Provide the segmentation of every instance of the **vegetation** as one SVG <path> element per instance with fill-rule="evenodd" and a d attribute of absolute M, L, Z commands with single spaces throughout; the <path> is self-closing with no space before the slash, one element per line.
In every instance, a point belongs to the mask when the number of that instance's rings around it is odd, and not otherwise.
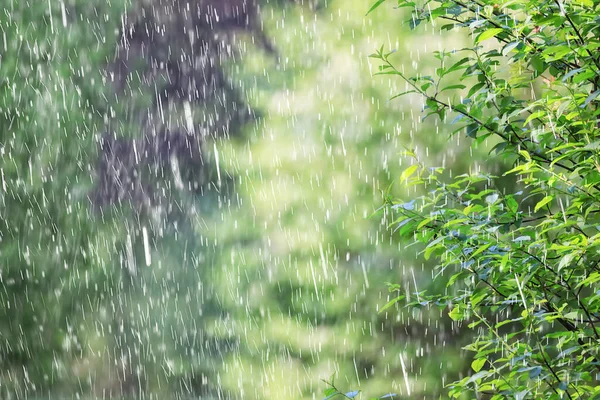
<path fill-rule="evenodd" d="M 414 29 L 425 23 L 451 33 L 463 30 L 471 35 L 472 45 L 458 50 L 434 52 L 440 64 L 433 76 L 408 76 L 394 64 L 394 52 L 380 48 L 372 57 L 380 61 L 379 74 L 393 75 L 404 82 L 407 89 L 400 95 L 419 95 L 424 101 L 425 118 L 433 116 L 456 127 L 452 135 L 468 137 L 474 147 L 490 144 L 492 156 L 512 165 L 496 177 L 484 169 L 473 168 L 469 173 L 456 176 L 443 168 L 429 165 L 410 150 L 405 154 L 414 161 L 400 176 L 402 184 L 426 191 L 401 201 L 388 196 L 383 210 L 395 235 L 421 244 L 423 258 L 436 260 L 435 279 L 444 281 L 446 289 L 437 293 L 404 293 L 392 299 L 387 306 L 402 303 L 425 312 L 438 308 L 447 311 L 458 327 L 466 325 L 475 335 L 464 349 L 472 354 L 471 373 L 449 385 L 449 393 L 453 398 L 578 399 L 600 398 L 598 379 L 600 368 L 600 221 L 600 105 L 599 1 L 461 0 L 414 2 L 399 0 L 397 6 L 411 9 L 409 24 Z M 372 12 L 386 2 L 379 0 L 371 7 Z M 391 291 L 400 290 L 400 285 L 390 285 Z"/>
<path fill-rule="evenodd" d="M 357 385 L 368 393 L 385 387 L 408 398 L 440 398 L 443 382 L 458 379 L 471 365 L 458 354 L 467 326 L 430 306 L 434 300 L 445 306 L 450 299 L 430 299 L 418 289 L 419 311 L 389 307 L 376 316 L 372 311 L 388 293 L 375 282 L 404 281 L 391 289 L 440 287 L 441 279 L 428 286 L 435 258 L 414 260 L 414 246 L 404 251 L 405 241 L 392 241 L 379 219 L 368 219 L 379 190 L 388 186 L 404 169 L 396 154 L 410 141 L 420 159 L 427 148 L 427 163 L 444 163 L 451 173 L 462 173 L 485 152 L 485 141 L 467 157 L 440 157 L 441 150 L 468 151 L 460 132 L 450 147 L 444 134 L 451 118 L 413 118 L 420 106 L 417 92 L 395 102 L 382 102 L 405 85 L 392 67 L 384 67 L 384 79 L 370 80 L 366 57 L 375 42 L 389 41 L 408 54 L 423 42 L 436 42 L 433 31 L 422 32 L 429 20 L 398 27 L 396 13 L 372 14 L 366 22 L 364 0 L 315 0 L 313 10 L 303 1 L 261 1 L 246 9 L 249 18 L 194 21 L 171 9 L 172 2 L 142 0 L 23 2 L 8 0 L 1 7 L 0 28 L 6 33 L 0 63 L 0 145 L 2 193 L 0 235 L 0 398 L 313 398 L 319 378 L 336 372 L 336 387 Z M 403 180 L 423 179 L 423 184 L 392 188 L 388 196 L 415 199 L 417 191 L 449 178 L 446 172 L 427 171 L 425 161 L 404 173 Z M 402 208 L 399 202 L 381 210 L 387 215 L 408 213 L 413 220 L 393 226 L 411 241 L 419 214 L 430 217 L 422 199 Z M 449 86 L 473 61 L 468 60 L 448 72 L 458 53 L 438 54 L 436 58 L 421 54 L 418 68 L 427 70 L 443 61 Z M 511 176 L 472 183 L 470 189 L 494 183 L 503 195 L 523 190 L 522 200 L 535 188 L 516 188 Z M 420 80 L 406 90 L 434 91 L 436 81 Z M 442 102 L 453 92 L 467 94 L 467 88 L 438 86 Z M 517 206 L 522 214 L 542 198 L 539 194 Z M 393 65 L 401 72 L 413 61 L 409 55 Z M 538 94 L 547 72 L 531 80 Z M 459 276 L 448 292 L 456 293 L 466 283 Z M 481 137 L 486 132 L 469 123 L 471 136 Z M 478 85 L 475 71 L 460 84 Z M 198 40 L 190 40 L 191 25 L 200 32 Z M 525 150 L 538 161 L 532 141 Z M 558 208 L 560 196 L 556 197 L 545 206 Z M 478 119 L 485 121 L 491 112 L 484 109 Z M 452 37 L 458 49 L 465 37 Z M 427 111 L 444 111 L 436 102 Z M 472 121 L 464 115 L 454 125 Z M 583 70 L 568 79 L 586 77 Z M 380 53 L 376 63 L 390 58 Z"/>
<path fill-rule="evenodd" d="M 111 242 L 99 240 L 101 232 L 111 227 L 99 221 L 91 222 L 86 194 L 91 186 L 88 158 L 95 153 L 94 131 L 102 124 L 101 112 L 106 109 L 101 76 L 95 66 L 108 56 L 106 49 L 98 43 L 98 36 L 115 42 L 114 30 L 125 7 L 123 1 L 114 1 L 110 7 L 103 1 L 81 2 L 77 8 L 77 17 L 88 23 L 81 23 L 57 3 L 33 6 L 27 2 L 9 1 L 3 5 L 0 29 L 4 32 L 3 51 L 0 63 L 0 135 L 2 166 L 1 170 L 0 223 L 1 256 L 0 277 L 0 397 L 9 399 L 23 397 L 32 392 L 43 392 L 50 386 L 76 383 L 69 366 L 86 348 L 80 334 L 91 307 L 113 289 L 114 270 L 102 262 L 110 251 Z M 99 24 L 94 16 L 99 14 L 113 23 Z"/>
<path fill-rule="evenodd" d="M 414 354 L 427 343 L 413 321 L 393 320 L 371 314 L 379 299 L 372 295 L 376 282 L 401 279 L 400 271 L 391 267 L 413 257 L 398 253 L 398 244 L 372 245 L 383 240 L 379 221 L 363 219 L 371 212 L 378 188 L 387 186 L 402 169 L 398 163 L 380 164 L 383 158 L 391 160 L 408 137 L 410 119 L 398 122 L 399 103 L 381 102 L 395 86 L 371 81 L 365 56 L 371 50 L 372 28 L 364 24 L 363 0 L 327 1 L 329 9 L 313 10 L 296 2 L 261 2 L 261 20 L 277 54 L 270 54 L 251 40 L 260 33 L 234 25 L 233 35 L 240 44 L 229 58 L 221 48 L 223 36 L 204 34 L 194 45 L 164 1 L 152 8 L 149 1 L 114 1 L 14 2 L 1 5 L 0 25 L 8 37 L 0 64 L 1 100 L 2 191 L 0 267 L 0 398 L 185 398 L 189 397 L 312 398 L 319 378 L 334 372 L 365 389 L 380 387 L 402 372 L 397 353 Z M 439 393 L 437 349 L 432 348 L 424 357 L 411 359 L 417 392 Z M 451 344 L 443 355 L 459 370 L 463 365 Z M 189 84 L 202 85 L 203 98 L 190 97 Z M 166 35 L 149 35 L 146 26 L 164 26 Z M 197 153 L 187 151 L 190 143 L 200 146 L 203 161 L 198 168 Z M 396 26 L 391 15 L 378 18 L 379 26 Z M 203 140 L 189 140 L 190 123 Z M 183 56 L 208 51 L 210 60 Z M 398 42 L 409 29 L 390 37 Z M 419 283 L 429 275 L 416 273 Z M 360 93 L 349 103 L 348 94 Z"/>

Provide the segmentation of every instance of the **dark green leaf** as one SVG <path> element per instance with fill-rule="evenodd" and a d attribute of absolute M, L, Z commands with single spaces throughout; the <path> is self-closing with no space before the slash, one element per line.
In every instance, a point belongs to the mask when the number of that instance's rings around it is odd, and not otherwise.
<path fill-rule="evenodd" d="M 475 138 L 477 137 L 477 133 L 479 129 L 479 125 L 476 123 L 472 123 L 466 127 L 466 134 L 468 137 Z"/>

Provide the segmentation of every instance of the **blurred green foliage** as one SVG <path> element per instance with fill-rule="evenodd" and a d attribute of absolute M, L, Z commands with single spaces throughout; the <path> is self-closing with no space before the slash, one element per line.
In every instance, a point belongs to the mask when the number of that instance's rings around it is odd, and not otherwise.
<path fill-rule="evenodd" d="M 111 232 L 111 224 L 91 218 L 87 193 L 91 186 L 89 158 L 95 154 L 95 133 L 102 124 L 102 115 L 108 106 L 101 74 L 97 67 L 111 52 L 102 41 L 114 42 L 119 19 L 124 10 L 124 2 L 78 2 L 75 15 L 67 15 L 62 2 L 42 3 L 7 1 L 2 6 L 0 22 L 3 38 L 3 46 L 0 67 L 0 140 L 2 161 L 1 178 L 2 182 L 0 220 L 1 255 L 0 278 L 0 398 L 26 397 L 29 392 L 42 392 L 55 385 L 73 385 L 78 382 L 72 373 L 73 361 L 88 349 L 78 336 L 86 316 L 110 288 L 114 273 L 105 263 L 110 260 L 111 242 L 102 232 Z M 99 14 L 113 25 L 99 21 Z"/>
<path fill-rule="evenodd" d="M 209 132 L 202 141 L 205 167 L 199 191 L 178 190 L 165 176 L 158 188 L 173 211 L 167 218 L 158 207 L 140 211 L 128 203 L 96 211 L 89 198 L 96 185 L 100 135 L 110 129 L 120 138 L 142 139 L 148 122 L 140 117 L 153 103 L 156 86 L 133 73 L 126 90 L 115 95 L 109 64 L 117 58 L 124 13 L 140 5 L 117 1 L 22 2 L 6 0 L 0 18 L 4 49 L 0 65 L 0 128 L 2 155 L 0 282 L 0 398 L 51 397 L 212 398 L 311 398 L 321 391 L 319 380 L 336 374 L 338 381 L 377 395 L 383 386 L 406 397 L 440 397 L 443 383 L 458 378 L 469 363 L 460 357 L 460 338 L 451 319 L 441 312 L 400 309 L 378 311 L 393 295 L 383 282 L 400 282 L 400 289 L 413 293 L 430 287 L 434 263 L 417 256 L 419 248 L 399 244 L 380 217 L 370 218 L 386 192 L 394 196 L 415 195 L 397 180 L 406 165 L 401 156 L 409 148 L 433 166 L 442 165 L 459 173 L 475 167 L 486 149 L 474 150 L 469 158 L 458 156 L 469 148 L 464 139 L 448 145 L 445 126 L 433 119 L 422 121 L 418 115 L 424 103 L 416 96 L 387 101 L 406 88 L 395 79 L 372 79 L 368 55 L 383 41 L 396 48 L 407 68 L 433 72 L 437 62 L 425 48 L 449 41 L 434 30 L 411 33 L 408 26 L 399 26 L 398 10 L 364 18 L 369 5 L 357 0 L 321 2 L 317 10 L 292 2 L 264 3 L 260 17 L 278 55 L 269 55 L 252 43 L 252 32 L 239 32 L 232 57 L 223 57 L 225 79 L 259 115 L 240 127 L 238 135 L 215 134 L 215 120 L 229 117 L 225 106 L 216 102 L 171 105 L 157 124 L 184 126 L 188 114 Z"/>

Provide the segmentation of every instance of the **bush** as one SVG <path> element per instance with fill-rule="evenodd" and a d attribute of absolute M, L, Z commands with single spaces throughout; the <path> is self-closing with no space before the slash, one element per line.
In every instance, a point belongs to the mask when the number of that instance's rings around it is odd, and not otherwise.
<path fill-rule="evenodd" d="M 77 371 L 85 371 L 83 360 L 89 361 L 89 339 L 99 326 L 86 327 L 96 304 L 117 288 L 113 278 L 120 271 L 106 262 L 116 235 L 110 224 L 93 220 L 89 211 L 87 195 L 92 184 L 91 169 L 96 150 L 95 133 L 103 123 L 102 115 L 107 109 L 105 84 L 97 68 L 111 55 L 112 47 L 99 44 L 100 38 L 109 43 L 117 41 L 115 32 L 126 4 L 120 0 L 111 3 L 96 0 L 69 2 L 4 2 L 1 8 L 0 29 L 4 32 L 3 51 L 0 57 L 0 146 L 2 158 L 0 208 L 0 257 L 0 399 L 26 398 L 44 395 L 55 389 L 86 387 Z M 98 15 L 102 16 L 102 23 L 92 23 Z"/>
<path fill-rule="evenodd" d="M 423 244 L 422 257 L 437 260 L 437 278 L 446 281 L 446 292 L 433 294 L 418 293 L 419 301 L 408 306 L 449 309 L 449 316 L 459 325 L 466 324 L 475 334 L 466 349 L 473 353 L 472 374 L 448 387 L 451 397 L 483 398 L 552 399 L 600 398 L 599 373 L 600 323 L 600 123 L 599 116 L 600 47 L 599 1 L 474 0 L 412 2 L 399 0 L 397 6 L 411 8 L 410 27 L 428 23 L 445 32 L 467 31 L 473 39 L 471 48 L 434 53 L 440 64 L 433 76 L 408 76 L 393 65 L 393 53 L 381 49 L 371 56 L 381 62 L 379 74 L 392 74 L 405 81 L 407 92 L 423 96 L 426 116 L 438 116 L 444 123 L 458 126 L 452 135 L 466 135 L 475 145 L 493 145 L 490 155 L 514 165 L 498 177 L 480 171 L 452 178 L 441 168 L 428 168 L 415 153 L 407 152 L 414 161 L 400 177 L 404 184 L 423 188 L 425 195 L 401 201 L 387 199 L 384 209 L 392 217 L 394 234 Z M 385 0 L 378 0 L 369 11 L 377 9 Z"/>

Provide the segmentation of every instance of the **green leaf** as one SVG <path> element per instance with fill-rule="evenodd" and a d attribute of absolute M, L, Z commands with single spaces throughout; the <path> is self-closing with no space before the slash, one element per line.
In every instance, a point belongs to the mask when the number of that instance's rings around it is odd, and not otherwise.
<path fill-rule="evenodd" d="M 485 251 L 486 250 L 490 247 L 491 247 L 493 243 L 491 242 L 489 242 L 484 245 L 479 247 L 473 254 L 471 254 L 470 258 L 473 259 L 478 255 Z"/>
<path fill-rule="evenodd" d="M 451 85 L 443 88 L 440 92 L 440 93 L 447 90 L 460 89 L 465 89 L 466 87 L 466 86 L 461 84 L 457 84 L 455 85 Z"/>
<path fill-rule="evenodd" d="M 551 202 L 554 198 L 554 196 L 551 195 L 544 197 L 542 200 L 537 203 L 534 209 L 534 212 L 536 212 L 547 204 Z"/>
<path fill-rule="evenodd" d="M 524 150 L 521 150 L 517 152 L 529 162 L 533 160 L 532 159 L 528 151 Z"/>
<path fill-rule="evenodd" d="M 587 97 L 583 104 L 582 103 L 581 108 L 585 108 L 588 104 L 597 98 L 600 93 L 600 89 L 598 89 Z"/>
<path fill-rule="evenodd" d="M 379 313 L 381 313 L 387 309 L 391 307 L 399 301 L 403 300 L 406 297 L 403 295 L 401 295 L 391 300 L 382 307 L 379 311 Z"/>
<path fill-rule="evenodd" d="M 476 382 L 477 381 L 482 378 L 488 375 L 489 372 L 487 371 L 481 371 L 472 376 L 467 379 L 466 383 Z"/>
<path fill-rule="evenodd" d="M 468 98 L 470 98 L 478 91 L 483 87 L 485 86 L 485 83 L 483 82 L 479 82 L 481 83 L 476 84 L 473 86 L 472 86 L 467 95 Z"/>
<path fill-rule="evenodd" d="M 467 62 L 471 60 L 469 57 L 465 57 L 454 64 L 444 72 L 444 75 L 446 75 L 459 69 Z"/>
<path fill-rule="evenodd" d="M 521 44 L 521 42 L 515 41 L 507 44 L 506 45 L 502 50 L 502 54 L 505 56 L 511 51 L 517 47 Z"/>
<path fill-rule="evenodd" d="M 461 277 L 462 277 L 462 273 L 460 272 L 451 276 L 446 285 L 446 287 L 449 287 L 453 285 L 456 281 L 457 280 Z"/>
<path fill-rule="evenodd" d="M 577 84 L 594 77 L 596 76 L 596 72 L 595 71 L 590 69 L 577 75 L 573 77 L 573 83 Z"/>
<path fill-rule="evenodd" d="M 530 379 L 534 379 L 538 377 L 541 373 L 542 372 L 542 368 L 539 366 L 534 366 L 529 372 L 529 377 Z"/>
<path fill-rule="evenodd" d="M 476 38 L 475 43 L 479 43 L 481 42 L 489 39 L 504 31 L 504 29 L 500 28 L 492 28 L 483 32 Z"/>
<path fill-rule="evenodd" d="M 466 128 L 466 134 L 467 136 L 472 138 L 476 138 L 478 130 L 479 130 L 479 125 L 476 123 L 475 123 L 468 125 Z"/>
<path fill-rule="evenodd" d="M 413 175 L 417 170 L 419 168 L 419 164 L 415 164 L 413 165 L 412 165 L 402 172 L 400 179 L 401 182 L 407 181 L 409 177 Z"/>
<path fill-rule="evenodd" d="M 513 196 L 506 196 L 506 201 L 508 209 L 513 213 L 516 213 L 518 210 L 518 203 L 514 198 Z"/>
<path fill-rule="evenodd" d="M 558 271 L 562 270 L 564 268 L 569 266 L 575 257 L 575 255 L 574 253 L 571 253 L 567 254 L 563 257 L 561 259 L 558 266 Z"/>
<path fill-rule="evenodd" d="M 425 219 L 419 223 L 416 229 L 419 230 L 420 230 L 427 225 L 432 221 L 435 219 L 431 217 Z"/>
<path fill-rule="evenodd" d="M 523 124 L 523 126 L 527 125 L 531 120 L 540 118 L 546 115 L 547 113 L 544 111 L 538 111 L 529 115 L 528 117 Z"/>
<path fill-rule="evenodd" d="M 462 7 L 459 5 L 453 5 L 453 6 L 446 8 L 446 12 L 454 16 L 458 16 L 462 14 L 464 11 L 463 7 Z"/>
<path fill-rule="evenodd" d="M 584 68 L 578 68 L 570 71 L 562 77 L 562 82 L 566 82 L 568 79 L 585 70 Z"/>
<path fill-rule="evenodd" d="M 367 15 L 368 15 L 380 6 L 385 0 L 377 0 L 371 7 L 366 14 Z"/>
<path fill-rule="evenodd" d="M 415 90 L 411 90 L 407 91 L 397 94 L 393 96 L 389 99 L 390 101 L 402 96 L 412 93 L 419 93 Z"/>
<path fill-rule="evenodd" d="M 540 55 L 536 55 L 531 58 L 530 63 L 532 67 L 536 73 L 535 75 L 536 77 L 540 75 L 544 72 L 547 67 Z"/>
<path fill-rule="evenodd" d="M 546 55 L 545 61 L 549 62 L 562 59 L 566 55 L 574 50 L 570 47 L 565 45 L 560 45 L 558 46 L 554 46 L 548 47 L 544 50 L 542 54 Z"/>
<path fill-rule="evenodd" d="M 449 313 L 449 316 L 452 320 L 457 321 L 462 320 L 464 316 L 464 312 L 461 306 L 460 305 L 456 305 Z"/>
<path fill-rule="evenodd" d="M 423 21 L 420 19 L 411 19 L 409 23 L 409 27 L 412 31 L 413 30 Z"/>
<path fill-rule="evenodd" d="M 585 279 L 578 284 L 577 284 L 576 288 L 578 288 L 581 286 L 588 286 L 592 284 L 595 284 L 600 281 L 600 273 L 596 272 L 594 272 L 591 274 Z"/>
<path fill-rule="evenodd" d="M 485 364 L 487 360 L 484 358 L 474 360 L 471 364 L 471 369 L 472 367 L 473 371 L 478 372 L 482 369 Z"/>

